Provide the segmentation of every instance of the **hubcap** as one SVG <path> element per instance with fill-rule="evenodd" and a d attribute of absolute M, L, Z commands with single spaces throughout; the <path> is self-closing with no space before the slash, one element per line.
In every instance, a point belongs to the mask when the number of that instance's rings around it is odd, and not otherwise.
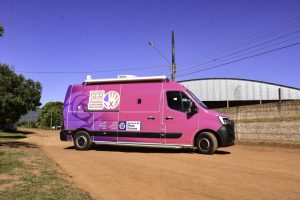
<path fill-rule="evenodd" d="M 199 142 L 201 144 L 199 145 L 201 150 L 208 150 L 210 146 L 210 141 L 206 138 L 201 138 Z"/>
<path fill-rule="evenodd" d="M 80 136 L 77 138 L 77 142 L 78 146 L 83 147 L 87 145 L 87 138 L 84 136 Z"/>

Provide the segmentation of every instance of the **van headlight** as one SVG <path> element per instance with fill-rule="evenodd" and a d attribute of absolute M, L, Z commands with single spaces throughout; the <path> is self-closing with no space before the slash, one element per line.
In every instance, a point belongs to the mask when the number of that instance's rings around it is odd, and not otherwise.
<path fill-rule="evenodd" d="M 231 121 L 230 120 L 228 117 L 220 116 L 218 116 L 218 117 L 220 121 L 223 125 L 230 124 Z"/>

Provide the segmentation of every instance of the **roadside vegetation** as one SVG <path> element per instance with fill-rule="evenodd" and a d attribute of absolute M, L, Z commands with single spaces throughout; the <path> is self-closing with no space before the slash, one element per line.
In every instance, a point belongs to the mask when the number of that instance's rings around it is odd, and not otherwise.
<path fill-rule="evenodd" d="M 51 199 L 60 200 L 58 199 L 87 200 L 92 199 L 89 194 L 73 186 L 66 175 L 59 171 L 58 167 L 46 157 L 42 153 L 36 146 L 20 142 L 0 142 L 0 200 L 28 199 Z"/>
<path fill-rule="evenodd" d="M 60 129 L 62 118 L 62 109 L 63 103 L 61 102 L 48 102 L 42 107 L 41 112 L 37 120 L 37 125 L 39 128 L 46 129 L 58 129 L 58 126 Z"/>
<path fill-rule="evenodd" d="M 36 110 L 37 107 L 41 105 L 40 102 L 42 88 L 41 84 L 30 79 L 26 79 L 23 75 L 17 75 L 10 66 L 0 63 L 0 97 L 1 95 L 0 102 L 0 130 L 5 128 L 17 122 L 21 116 L 26 114 L 29 110 Z"/>

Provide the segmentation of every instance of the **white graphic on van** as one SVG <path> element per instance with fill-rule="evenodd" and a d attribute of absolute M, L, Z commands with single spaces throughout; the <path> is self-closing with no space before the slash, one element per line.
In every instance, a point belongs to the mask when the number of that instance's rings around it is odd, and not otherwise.
<path fill-rule="evenodd" d="M 103 110 L 104 108 L 107 109 L 114 109 L 119 105 L 120 101 L 120 96 L 118 92 L 114 91 L 110 91 L 106 93 L 105 92 L 104 90 L 93 90 L 95 91 L 90 91 L 90 93 L 88 105 L 88 109 L 91 110 Z"/>
<path fill-rule="evenodd" d="M 141 122 L 139 121 L 119 121 L 119 130 L 134 131 L 140 131 L 141 129 Z"/>
<path fill-rule="evenodd" d="M 110 91 L 106 93 L 104 97 L 104 107 L 108 109 L 112 109 L 116 108 L 119 104 L 120 100 L 120 97 L 118 93 L 114 91 Z"/>

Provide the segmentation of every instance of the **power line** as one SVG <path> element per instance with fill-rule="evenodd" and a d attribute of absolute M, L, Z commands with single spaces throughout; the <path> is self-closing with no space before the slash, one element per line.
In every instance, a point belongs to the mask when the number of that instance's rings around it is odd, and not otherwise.
<path fill-rule="evenodd" d="M 186 73 L 178 76 L 176 77 L 180 77 L 192 74 L 199 72 L 204 71 L 211 69 L 217 68 L 234 63 L 244 60 L 248 59 L 262 55 L 266 54 L 280 50 L 294 46 L 299 45 L 300 43 L 300 42 L 297 42 L 295 43 L 281 47 L 271 50 L 249 56 L 232 61 L 225 63 L 209 67 L 199 70 L 194 71 L 189 73 Z"/>
<path fill-rule="evenodd" d="M 294 31 L 294 32 L 279 36 L 279 37 L 267 41 L 250 47 L 228 54 L 224 56 L 218 57 L 196 65 L 184 69 L 186 72 L 186 70 L 190 70 L 197 67 L 198 69 L 201 65 L 206 64 L 213 63 L 217 61 L 220 61 L 225 58 L 229 57 L 229 60 L 237 57 L 246 55 L 250 53 L 256 52 L 256 51 L 264 49 L 286 42 L 299 38 L 299 36 L 295 37 L 291 39 L 286 40 L 273 44 L 275 43 L 271 43 L 272 42 L 279 40 L 283 38 L 300 32 L 300 30 L 296 31 Z M 270 43 L 272 44 L 268 46 L 258 49 L 255 48 Z M 251 49 L 253 49 L 255 50 L 251 52 L 246 52 Z M 247 53 L 239 55 L 242 52 L 245 52 Z M 236 54 L 239 56 L 232 57 L 233 55 L 237 55 Z M 225 59 L 223 62 L 226 61 Z M 184 70 L 179 70 L 182 71 Z M 205 65 L 204 67 L 206 67 Z"/>
<path fill-rule="evenodd" d="M 282 35 L 282 34 L 277 37 L 267 41 L 264 42 L 258 41 L 261 42 L 255 45 L 252 44 L 254 43 L 245 44 L 247 45 L 242 44 L 241 46 L 246 48 L 241 49 L 241 48 L 234 49 L 230 51 L 229 50 L 229 49 L 222 54 L 218 56 L 212 57 L 211 57 L 204 62 L 200 64 L 195 65 L 198 66 L 203 64 L 212 62 L 221 58 L 225 58 L 232 55 L 237 54 L 241 52 L 246 51 L 253 48 L 264 45 L 265 44 L 270 43 L 274 41 L 279 40 L 286 37 L 290 37 L 289 36 L 294 34 L 300 32 L 299 28 L 298 30 L 297 30 L 293 32 L 289 32 L 286 34 Z M 184 69 L 181 69 L 178 71 L 182 71 L 188 69 L 185 67 Z M 247 47 L 249 44 L 250 44 L 254 46 Z M 190 66 L 192 67 L 188 67 L 188 68 L 192 68 L 196 66 Z M 265 39 L 261 40 L 264 41 Z M 229 54 L 227 53 L 230 52 Z M 240 49 L 242 50 L 239 50 Z M 228 54 L 225 54 L 226 53 Z M 221 56 L 222 55 L 224 56 Z"/>
<path fill-rule="evenodd" d="M 300 36 L 293 38 L 288 40 L 282 41 L 278 43 L 274 44 L 258 49 L 257 49 L 253 51 L 249 52 L 233 57 L 220 61 L 221 62 L 217 61 L 215 61 L 217 62 L 213 64 L 219 63 L 218 62 L 220 63 L 232 60 L 233 59 L 237 59 L 242 56 L 248 56 L 250 52 L 250 54 L 252 54 L 259 51 L 270 48 L 271 47 L 276 46 L 280 44 L 285 44 L 283 43 L 289 42 L 296 39 L 300 38 Z M 198 67 L 198 69 L 200 69 L 205 68 L 211 66 L 209 65 L 206 65 Z M 187 73 L 188 72 L 186 72 L 179 74 L 179 75 Z M 189 69 L 191 70 L 187 70 L 189 71 L 193 71 L 193 69 Z"/>
<path fill-rule="evenodd" d="M 194 61 L 197 60 L 202 57 L 214 56 L 221 53 L 221 54 L 224 52 L 228 53 L 228 51 L 236 51 L 234 50 L 241 48 L 239 47 L 244 47 L 255 42 L 259 41 L 263 41 L 264 39 L 276 36 L 275 32 L 276 33 L 283 29 L 285 32 L 290 29 L 298 28 L 299 27 L 299 23 L 300 21 L 292 22 L 299 19 L 300 17 L 296 17 L 296 18 L 291 19 L 284 22 L 278 25 L 265 29 L 262 31 L 258 32 L 229 44 L 223 46 L 214 50 L 209 51 L 200 55 L 192 57 Z M 179 64 L 183 65 L 183 63 L 192 63 L 189 61 L 187 62 L 179 62 Z M 271 31 L 275 29 L 277 31 Z M 294 22 L 291 24 L 289 23 Z M 256 36 L 258 37 L 253 37 Z"/>

